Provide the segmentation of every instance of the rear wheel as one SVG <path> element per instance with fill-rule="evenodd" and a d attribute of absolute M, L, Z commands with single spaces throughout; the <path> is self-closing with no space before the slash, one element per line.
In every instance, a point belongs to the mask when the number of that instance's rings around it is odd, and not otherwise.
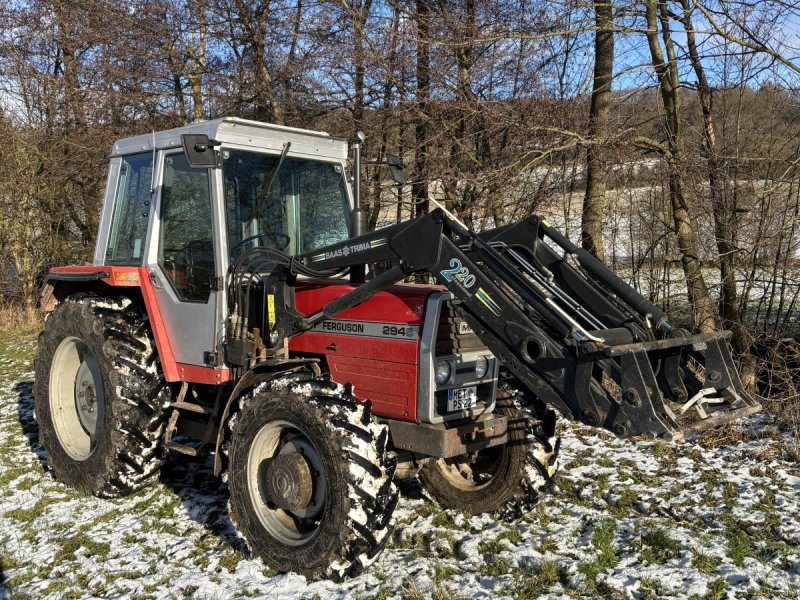
<path fill-rule="evenodd" d="M 529 511 L 544 492 L 551 486 L 558 468 L 557 458 L 561 440 L 555 435 L 555 413 L 551 410 L 543 410 L 539 418 L 534 418 L 527 410 L 522 408 L 521 393 L 503 383 L 498 390 L 495 412 L 508 417 L 508 441 L 505 445 L 486 448 L 473 457 L 466 456 L 430 461 L 420 471 L 420 478 L 427 491 L 442 507 L 464 510 L 473 514 L 495 512 L 507 518 L 516 518 Z"/>
<path fill-rule="evenodd" d="M 231 492 L 230 511 L 232 520 L 254 554 L 279 571 L 296 571 L 312 579 L 327 577 L 340 578 L 357 574 L 376 558 L 389 535 L 389 522 L 397 500 L 397 493 L 392 482 L 394 463 L 385 453 L 387 429 L 371 422 L 367 407 L 347 396 L 336 385 L 326 381 L 292 377 L 261 386 L 243 400 L 241 409 L 233 424 L 229 449 L 228 484 Z"/>
<path fill-rule="evenodd" d="M 40 337 L 35 367 L 35 414 L 48 464 L 59 481 L 104 497 L 124 496 L 154 481 L 165 457 L 159 442 L 164 426 L 165 408 L 171 396 L 161 374 L 147 319 L 128 298 L 103 298 L 82 293 L 65 298 L 48 317 Z"/>

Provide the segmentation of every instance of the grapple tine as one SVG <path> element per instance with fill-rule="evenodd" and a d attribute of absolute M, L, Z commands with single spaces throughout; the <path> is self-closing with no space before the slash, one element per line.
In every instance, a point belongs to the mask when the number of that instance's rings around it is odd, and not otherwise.
<path fill-rule="evenodd" d="M 713 413 L 705 419 L 696 422 L 682 428 L 679 433 L 681 437 L 697 434 L 740 419 L 756 414 L 762 410 L 762 406 L 758 403 L 741 408 L 728 411 L 720 411 Z"/>

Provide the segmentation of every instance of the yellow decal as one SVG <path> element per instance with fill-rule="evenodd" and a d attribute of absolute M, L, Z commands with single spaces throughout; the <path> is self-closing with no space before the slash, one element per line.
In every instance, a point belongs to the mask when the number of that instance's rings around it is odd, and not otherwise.
<path fill-rule="evenodd" d="M 500 308 L 487 292 L 482 288 L 479 287 L 477 292 L 475 292 L 475 297 L 487 307 L 495 316 L 499 316 L 501 312 Z"/>
<path fill-rule="evenodd" d="M 268 322 L 271 330 L 274 326 L 276 321 L 275 308 L 275 297 L 273 294 L 269 294 L 267 298 L 268 310 Z"/>

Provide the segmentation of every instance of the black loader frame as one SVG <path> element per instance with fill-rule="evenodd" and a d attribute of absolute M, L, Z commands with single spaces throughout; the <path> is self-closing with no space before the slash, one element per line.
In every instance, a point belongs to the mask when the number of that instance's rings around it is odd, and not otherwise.
<path fill-rule="evenodd" d="M 761 408 L 743 388 L 727 344 L 728 331 L 693 335 L 670 324 L 665 314 L 589 253 L 575 245 L 543 219 L 535 217 L 476 235 L 442 207 L 415 219 L 322 248 L 310 254 L 279 261 L 272 250 L 271 271 L 263 283 L 279 309 L 265 326 L 264 345 L 255 350 L 270 361 L 279 361 L 285 339 L 301 333 L 414 274 L 428 273 L 454 294 L 466 321 L 507 370 L 535 397 L 559 410 L 565 417 L 610 430 L 623 438 L 642 434 L 671 441 L 758 412 Z M 388 263 L 393 266 L 323 307 L 319 313 L 304 317 L 294 309 L 293 285 L 297 274 L 327 274 L 372 263 Z M 685 412 L 693 406 L 702 419 L 686 427 L 679 424 L 677 411 Z M 233 356 L 242 354 L 241 341 L 233 338 L 226 350 Z"/>

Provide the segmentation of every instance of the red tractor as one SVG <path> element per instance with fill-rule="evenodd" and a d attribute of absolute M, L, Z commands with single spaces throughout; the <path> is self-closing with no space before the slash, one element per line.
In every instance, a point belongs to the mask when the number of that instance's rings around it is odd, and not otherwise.
<path fill-rule="evenodd" d="M 93 265 L 55 268 L 49 273 L 39 302 L 48 315 L 36 358 L 36 416 L 48 462 L 58 480 L 103 497 L 126 495 L 156 480 L 169 450 L 194 456 L 213 453 L 215 474 L 227 474 L 231 518 L 253 552 L 279 571 L 295 570 L 311 578 L 352 576 L 375 559 L 387 539 L 398 494 L 392 478 L 418 476 L 428 493 L 444 507 L 517 516 L 527 512 L 555 475 L 559 445 L 555 432 L 555 413 L 628 437 L 643 434 L 669 440 L 760 410 L 742 388 L 723 333 L 694 335 L 671 325 L 664 313 L 537 216 L 476 235 L 444 209 L 374 232 L 365 232 L 359 198 L 360 146 L 316 132 L 227 118 L 115 142 Z M 686 427 L 677 420 L 692 405 L 702 420 Z M 419 273 L 435 278 L 437 285 L 401 284 Z"/>

